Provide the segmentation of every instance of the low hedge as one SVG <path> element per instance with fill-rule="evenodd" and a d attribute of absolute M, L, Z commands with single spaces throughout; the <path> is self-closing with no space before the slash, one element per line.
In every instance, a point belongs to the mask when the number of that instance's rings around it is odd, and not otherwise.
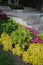
<path fill-rule="evenodd" d="M 8 6 L 12 9 L 23 9 L 25 8 L 21 5 L 17 5 L 11 4 L 1 4 L 0 2 L 0 6 Z"/>

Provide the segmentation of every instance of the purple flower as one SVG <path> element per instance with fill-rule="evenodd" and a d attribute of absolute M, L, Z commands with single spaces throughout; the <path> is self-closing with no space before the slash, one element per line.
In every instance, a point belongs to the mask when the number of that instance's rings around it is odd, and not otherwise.
<path fill-rule="evenodd" d="M 8 18 L 6 14 L 2 13 L 1 15 L 0 13 L 0 18 L 3 22 L 7 22 L 9 18 Z"/>

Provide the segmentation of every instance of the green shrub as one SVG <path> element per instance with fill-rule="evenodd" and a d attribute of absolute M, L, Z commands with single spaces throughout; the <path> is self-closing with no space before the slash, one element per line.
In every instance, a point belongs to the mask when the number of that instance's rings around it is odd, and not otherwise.
<path fill-rule="evenodd" d="M 0 6 L 8 6 L 12 9 L 23 9 L 25 8 L 21 5 L 20 5 L 8 4 L 0 3 Z"/>
<path fill-rule="evenodd" d="M 1 47 L 0 49 L 0 65 L 15 65 L 14 62 L 13 58 L 6 52 L 3 51 Z"/>

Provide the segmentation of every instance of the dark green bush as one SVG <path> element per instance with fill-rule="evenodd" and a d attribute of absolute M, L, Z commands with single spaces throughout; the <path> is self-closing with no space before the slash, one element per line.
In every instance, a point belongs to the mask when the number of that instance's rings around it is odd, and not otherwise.
<path fill-rule="evenodd" d="M 10 56 L 12 55 L 10 55 L 6 52 L 3 51 L 1 47 L 0 50 L 0 65 L 15 65 L 14 62 L 13 58 Z"/>
<path fill-rule="evenodd" d="M 17 5 L 11 4 L 6 4 L 0 3 L 0 6 L 8 6 L 12 9 L 23 9 L 25 8 L 21 5 Z"/>

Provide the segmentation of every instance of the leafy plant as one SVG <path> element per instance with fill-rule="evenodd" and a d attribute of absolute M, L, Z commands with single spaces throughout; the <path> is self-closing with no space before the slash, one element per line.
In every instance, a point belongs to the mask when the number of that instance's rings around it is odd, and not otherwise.
<path fill-rule="evenodd" d="M 27 28 L 22 28 L 22 27 L 12 32 L 11 35 L 13 39 L 15 44 L 17 44 L 17 43 L 23 48 L 25 48 L 28 44 L 29 43 L 30 43 L 35 35 L 31 34 L 32 33 L 28 30 L 25 29 Z"/>
<path fill-rule="evenodd" d="M 18 25 L 15 21 L 14 24 L 12 20 L 7 21 L 9 22 L 3 23 L 2 23 L 0 27 L 1 27 L 1 31 L 4 32 L 5 32 L 9 34 L 13 31 L 15 31 L 18 27 Z"/>

